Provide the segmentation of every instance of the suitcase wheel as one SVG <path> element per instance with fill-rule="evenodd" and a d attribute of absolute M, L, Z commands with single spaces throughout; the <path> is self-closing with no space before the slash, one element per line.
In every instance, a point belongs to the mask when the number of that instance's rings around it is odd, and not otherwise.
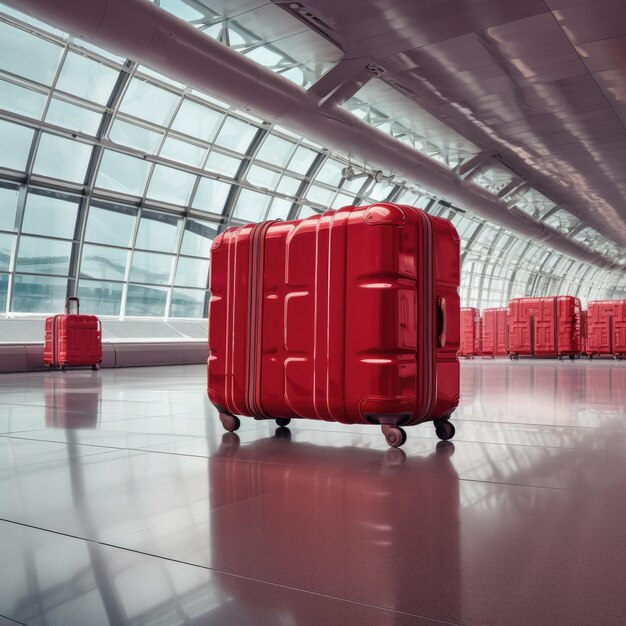
<path fill-rule="evenodd" d="M 401 428 L 397 426 L 383 425 L 382 430 L 386 440 L 387 444 L 392 447 L 396 448 L 400 447 L 406 442 L 407 438 L 406 432 Z"/>
<path fill-rule="evenodd" d="M 99 361 L 98 363 L 92 364 L 92 369 L 93 371 L 97 371 L 99 369 L 100 365 Z"/>
<path fill-rule="evenodd" d="M 291 432 L 289 428 L 283 426 L 279 426 L 275 431 L 275 437 L 278 438 L 289 440 L 291 440 Z"/>
<path fill-rule="evenodd" d="M 61 370 L 64 371 L 66 370 L 69 365 L 69 363 L 68 362 L 64 362 L 61 367 Z"/>
<path fill-rule="evenodd" d="M 289 425 L 291 421 L 291 418 L 276 418 L 276 424 L 280 427 L 285 427 Z"/>
<path fill-rule="evenodd" d="M 439 419 L 434 421 L 437 437 L 442 440 L 446 441 L 453 438 L 455 434 L 455 428 L 453 424 L 446 419 Z"/>
<path fill-rule="evenodd" d="M 232 415 L 226 414 L 220 414 L 220 419 L 225 430 L 229 432 L 233 432 L 239 429 L 240 425 L 240 421 L 238 417 Z"/>

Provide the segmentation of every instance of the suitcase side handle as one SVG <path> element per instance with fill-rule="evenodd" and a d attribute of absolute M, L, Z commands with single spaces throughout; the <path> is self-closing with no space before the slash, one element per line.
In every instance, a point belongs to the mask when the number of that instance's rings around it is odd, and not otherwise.
<path fill-rule="evenodd" d="M 446 299 L 442 296 L 437 296 L 437 337 L 438 335 L 437 343 L 439 348 L 444 348 L 446 343 L 447 312 L 446 311 Z"/>
<path fill-rule="evenodd" d="M 80 309 L 79 302 L 79 298 L 71 296 L 66 298 L 65 309 L 66 314 L 74 314 L 78 315 Z M 71 312 L 72 305 L 75 305 L 75 313 Z"/>

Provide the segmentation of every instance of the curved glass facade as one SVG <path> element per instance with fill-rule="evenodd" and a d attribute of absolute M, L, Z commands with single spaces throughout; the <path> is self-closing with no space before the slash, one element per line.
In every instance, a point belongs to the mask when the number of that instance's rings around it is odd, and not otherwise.
<path fill-rule="evenodd" d="M 514 296 L 567 293 L 586 299 L 624 295 L 624 272 L 611 272 L 577 261 L 531 242 L 398 180 L 376 182 L 369 174 L 349 180 L 341 175 L 347 160 L 287 131 L 242 112 L 108 52 L 74 42 L 63 33 L 0 5 L 0 208 L 0 314 L 48 313 L 60 310 L 67 295 L 79 295 L 84 311 L 114 317 L 205 318 L 210 244 L 220 229 L 231 224 L 301 217 L 346 205 L 391 200 L 415 206 L 453 220 L 463 240 L 463 273 L 461 294 L 464 304 L 484 307 L 501 305 Z M 525 209 L 593 249 L 603 251 L 613 245 L 535 191 L 521 193 Z M 286 64 L 278 49 L 257 41 L 253 47 L 239 40 L 243 52 L 281 72 L 298 68 L 290 77 L 306 86 L 325 65 Z M 482 171 L 474 180 L 495 193 L 511 182 L 509 173 L 494 168 Z M 472 157 L 471 145 L 457 146 L 454 156 L 435 153 L 433 141 L 425 147 L 451 166 Z M 410 142 L 420 143 L 413 133 Z"/>

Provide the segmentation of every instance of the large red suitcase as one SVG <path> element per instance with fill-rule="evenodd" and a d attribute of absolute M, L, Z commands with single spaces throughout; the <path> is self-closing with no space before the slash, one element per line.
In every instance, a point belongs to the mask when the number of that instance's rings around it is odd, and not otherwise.
<path fill-rule="evenodd" d="M 214 240 L 211 251 L 209 331 L 208 394 L 228 431 L 239 427 L 238 414 L 276 420 L 283 426 L 293 417 L 350 423 L 380 424 L 390 446 L 400 446 L 407 438 L 400 426 L 434 420 L 438 436 L 446 440 L 454 435 L 453 425 L 447 420 L 459 402 L 459 366 L 457 356 L 459 344 L 459 238 L 451 223 L 408 206 L 383 203 L 361 207 L 348 207 L 293 222 L 274 221 L 228 229 Z"/>
<path fill-rule="evenodd" d="M 507 354 L 508 350 L 508 335 L 507 328 L 508 308 L 491 308 L 484 310 L 483 316 L 482 354 L 486 356 L 502 356 Z"/>
<path fill-rule="evenodd" d="M 96 316 L 79 314 L 79 298 L 71 297 L 66 300 L 66 313 L 47 318 L 45 324 L 44 365 L 49 368 L 58 367 L 64 369 L 69 366 L 91 366 L 94 370 L 98 369 L 102 359 L 102 336 L 100 320 Z M 76 313 L 69 313 L 74 306 Z"/>
<path fill-rule="evenodd" d="M 467 358 L 472 358 L 473 356 L 480 355 L 482 351 L 482 321 L 479 310 L 474 307 L 463 307 L 460 311 L 460 320 L 461 328 L 459 356 L 463 356 Z"/>
<path fill-rule="evenodd" d="M 511 300 L 509 304 L 508 324 L 509 332 L 509 351 L 512 358 L 517 358 L 521 355 L 549 357 L 560 357 L 569 356 L 573 358 L 580 353 L 580 317 L 581 307 L 579 299 L 571 296 L 557 296 L 540 298 L 520 298 Z"/>
<path fill-rule="evenodd" d="M 590 357 L 608 355 L 620 358 L 626 356 L 626 300 L 606 300 L 589 302 L 587 314 L 587 351 Z"/>

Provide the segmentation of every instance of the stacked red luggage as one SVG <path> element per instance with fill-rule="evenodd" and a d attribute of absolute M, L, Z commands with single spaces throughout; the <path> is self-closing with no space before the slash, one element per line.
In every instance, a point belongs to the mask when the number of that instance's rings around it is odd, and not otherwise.
<path fill-rule="evenodd" d="M 619 359 L 626 357 L 626 299 L 616 301 L 597 301 L 589 302 L 587 314 L 587 352 L 590 358 L 597 356 L 613 356 Z"/>
<path fill-rule="evenodd" d="M 461 323 L 459 356 L 463 356 L 467 358 L 472 358 L 477 355 L 480 355 L 482 351 L 482 321 L 479 310 L 474 307 L 465 307 L 461 309 L 460 317 Z"/>
<path fill-rule="evenodd" d="M 66 299 L 66 313 L 47 318 L 45 324 L 44 364 L 49 369 L 53 367 L 60 367 L 64 370 L 69 366 L 91 366 L 94 371 L 98 369 L 102 359 L 102 336 L 100 320 L 94 315 L 79 315 L 79 303 L 78 298 L 70 297 Z"/>
<path fill-rule="evenodd" d="M 455 432 L 449 418 L 459 401 L 459 366 L 457 355 L 459 344 L 459 238 L 451 223 L 408 206 L 382 203 L 369 206 L 344 208 L 294 222 L 274 221 L 228 229 L 214 240 L 211 249 L 208 382 L 208 398 L 216 406 L 225 429 L 234 432 L 239 426 L 238 414 L 276 421 L 285 426 L 293 417 L 350 423 L 379 424 L 390 446 L 401 446 L 407 437 L 401 427 L 433 419 L 438 437 L 449 440 Z"/>
<path fill-rule="evenodd" d="M 572 359 L 580 353 L 580 319 L 581 307 L 579 299 L 571 296 L 559 296 L 557 297 L 531 298 L 520 298 L 511 300 L 509 304 L 508 324 L 509 336 L 509 351 L 512 359 L 524 356 L 557 357 L 561 358 L 568 356 Z"/>
<path fill-rule="evenodd" d="M 508 320 L 508 308 L 491 308 L 484 310 L 483 316 L 482 354 L 485 356 L 505 356 L 508 352 L 508 334 L 507 330 Z"/>

